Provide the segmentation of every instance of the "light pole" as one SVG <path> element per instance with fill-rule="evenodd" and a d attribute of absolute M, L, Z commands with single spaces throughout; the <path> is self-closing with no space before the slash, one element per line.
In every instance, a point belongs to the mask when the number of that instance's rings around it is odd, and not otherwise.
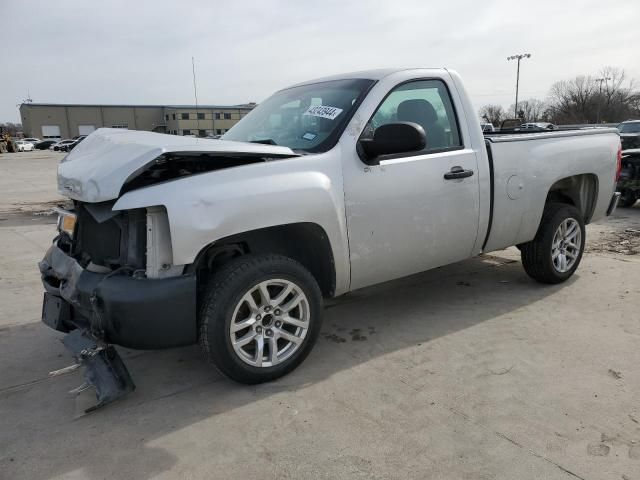
<path fill-rule="evenodd" d="M 602 93 L 602 83 L 611 80 L 611 77 L 604 77 L 602 78 L 598 78 L 594 80 L 599 83 L 599 89 L 598 104 L 597 111 L 596 124 L 599 124 L 599 120 L 601 107 Z"/>
<path fill-rule="evenodd" d="M 520 61 L 524 58 L 530 58 L 532 54 L 527 53 L 523 54 L 519 54 L 507 57 L 507 61 L 513 60 L 517 60 L 517 74 L 516 89 L 515 108 L 514 117 L 517 118 L 518 110 L 518 101 L 519 81 Z"/>

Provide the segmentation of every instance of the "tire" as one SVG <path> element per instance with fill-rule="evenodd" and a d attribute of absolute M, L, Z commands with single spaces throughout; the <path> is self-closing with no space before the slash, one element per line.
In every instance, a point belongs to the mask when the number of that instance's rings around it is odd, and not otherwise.
<path fill-rule="evenodd" d="M 270 381 L 285 375 L 302 363 L 313 347 L 319 335 L 322 322 L 322 295 L 316 280 L 306 268 L 294 260 L 280 255 L 271 254 L 267 255 L 248 255 L 232 260 L 212 275 L 201 304 L 199 322 L 199 342 L 207 359 L 215 365 L 219 371 L 231 379 L 241 383 L 254 384 Z M 260 285 L 265 286 L 272 303 L 265 302 Z M 277 304 L 278 296 L 283 294 L 290 285 L 293 290 Z M 301 299 L 286 315 L 283 311 L 295 302 L 294 297 Z M 239 325 L 249 323 L 247 327 L 239 329 Z M 235 349 L 232 338 L 237 342 Z M 247 338 L 252 339 L 242 345 Z M 259 350 L 261 341 L 264 346 Z M 232 327 L 238 330 L 232 333 Z"/>
<path fill-rule="evenodd" d="M 579 265 L 583 254 L 585 242 L 585 230 L 584 221 L 580 213 L 574 206 L 561 203 L 549 203 L 545 208 L 536 236 L 532 241 L 522 244 L 521 253 L 522 264 L 527 274 L 538 282 L 549 284 L 555 284 L 563 282 L 572 276 Z M 575 243 L 558 240 L 562 235 L 559 230 L 561 225 L 569 226 L 569 232 L 575 232 L 573 239 Z M 554 260 L 553 249 L 553 242 L 556 234 L 561 235 L 555 239 L 557 243 L 556 253 L 562 252 Z M 565 264 L 561 263 L 563 255 Z"/>
<path fill-rule="evenodd" d="M 636 192 L 631 190 L 625 189 L 622 193 L 621 197 L 619 201 L 619 206 L 625 208 L 629 208 L 633 206 L 636 202 L 638 197 Z"/>

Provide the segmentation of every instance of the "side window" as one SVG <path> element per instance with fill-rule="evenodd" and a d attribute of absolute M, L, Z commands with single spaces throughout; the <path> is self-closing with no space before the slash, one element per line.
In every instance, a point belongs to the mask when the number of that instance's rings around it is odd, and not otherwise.
<path fill-rule="evenodd" d="M 362 136 L 371 137 L 376 128 L 389 123 L 400 122 L 413 122 L 422 126 L 426 134 L 426 147 L 424 152 L 461 147 L 462 143 L 449 93 L 444 83 L 439 80 L 421 80 L 405 83 L 393 89 L 376 111 L 365 128 Z"/>

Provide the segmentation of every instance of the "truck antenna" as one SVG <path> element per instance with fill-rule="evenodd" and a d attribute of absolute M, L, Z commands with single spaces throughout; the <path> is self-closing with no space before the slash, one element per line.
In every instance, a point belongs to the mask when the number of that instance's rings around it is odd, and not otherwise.
<path fill-rule="evenodd" d="M 198 109 L 198 105 L 197 88 L 196 83 L 195 64 L 195 60 L 193 56 L 192 57 L 192 63 L 193 83 L 194 93 L 196 112 L 197 127 L 199 132 L 200 129 Z"/>

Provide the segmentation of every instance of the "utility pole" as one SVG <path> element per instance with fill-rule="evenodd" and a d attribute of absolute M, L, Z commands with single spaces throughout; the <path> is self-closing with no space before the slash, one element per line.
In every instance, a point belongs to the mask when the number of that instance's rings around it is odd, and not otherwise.
<path fill-rule="evenodd" d="M 520 61 L 524 58 L 530 58 L 532 54 L 526 53 L 524 54 L 519 54 L 507 57 L 507 61 L 513 60 L 517 60 L 517 75 L 516 88 L 515 107 L 514 118 L 518 118 L 518 101 L 519 83 Z"/>
<path fill-rule="evenodd" d="M 602 96 L 602 84 L 607 81 L 611 80 L 611 77 L 605 77 L 601 78 L 598 78 L 594 80 L 599 83 L 599 91 L 598 102 L 597 111 L 596 124 L 600 124 L 600 115 Z"/>
<path fill-rule="evenodd" d="M 200 128 L 199 118 L 198 101 L 197 92 L 196 81 L 195 64 L 195 60 L 193 56 L 192 57 L 192 65 L 193 83 L 194 95 L 195 101 L 197 126 L 198 132 L 197 137 L 199 136 Z"/>

